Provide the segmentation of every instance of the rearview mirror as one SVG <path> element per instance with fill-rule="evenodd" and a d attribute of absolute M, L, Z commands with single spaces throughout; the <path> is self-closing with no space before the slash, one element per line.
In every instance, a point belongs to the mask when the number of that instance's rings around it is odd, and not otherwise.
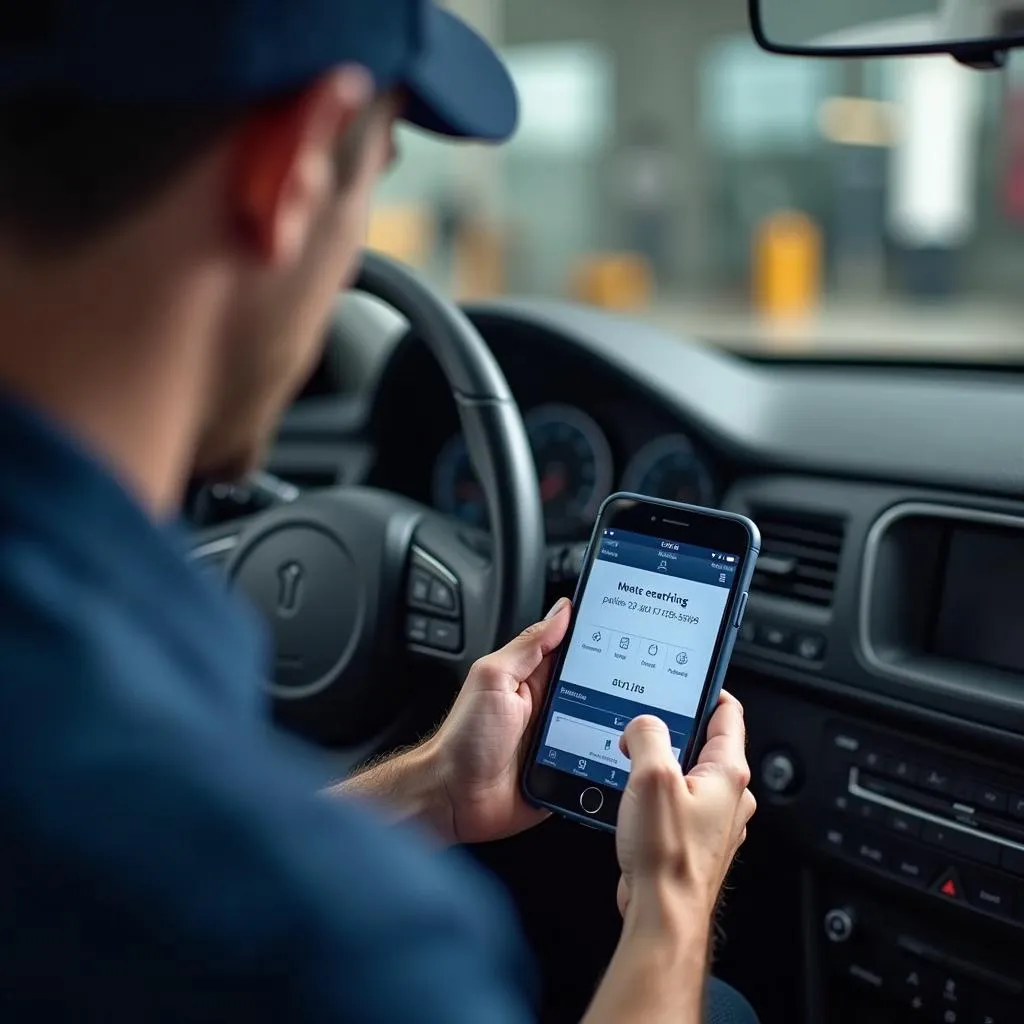
<path fill-rule="evenodd" d="M 1001 66 L 1006 50 L 1024 45 L 1024 0 L 811 0 L 749 0 L 752 26 L 759 45 L 772 52 L 812 56 L 863 57 L 923 53 L 948 52 L 964 62 L 984 66 Z"/>

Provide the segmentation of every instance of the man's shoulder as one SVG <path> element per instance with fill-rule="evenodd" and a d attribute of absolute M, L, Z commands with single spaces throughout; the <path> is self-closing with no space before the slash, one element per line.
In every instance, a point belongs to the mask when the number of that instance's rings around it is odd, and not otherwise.
<path fill-rule="evenodd" d="M 0 974 L 0 1008 L 17 1009 L 21 982 L 45 986 L 56 1003 L 69 999 L 107 1010 L 104 1020 L 120 1021 L 129 1006 L 138 1020 L 332 1020 L 362 1006 L 368 1019 L 409 1019 L 409 991 L 426 1000 L 425 1022 L 449 1014 L 433 979 L 452 981 L 460 961 L 481 973 L 481 999 L 503 1001 L 510 979 L 496 977 L 515 955 L 504 909 L 467 863 L 432 850 L 425 838 L 384 827 L 369 809 L 330 800 L 318 791 L 328 776 L 320 761 L 275 733 L 270 725 L 225 697 L 219 679 L 201 677 L 208 667 L 145 628 L 124 603 L 61 578 L 62 601 L 48 603 L 45 577 L 0 571 L 0 761 L 7 797 L 0 807 L 5 917 L 0 933 L 29 920 L 33 926 L 4 936 L 18 952 Z M 397 989 L 384 975 L 389 963 L 409 974 L 411 989 Z M 241 686 L 260 687 L 258 676 L 239 667 Z M 52 978 L 53 963 L 69 965 L 64 976 Z"/>

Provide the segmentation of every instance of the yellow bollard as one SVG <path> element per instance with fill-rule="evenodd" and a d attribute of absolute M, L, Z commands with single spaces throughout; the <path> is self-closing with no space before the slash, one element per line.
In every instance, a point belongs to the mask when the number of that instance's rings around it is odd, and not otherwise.
<path fill-rule="evenodd" d="M 650 266 L 644 258 L 632 253 L 604 253 L 585 256 L 574 268 L 571 277 L 571 294 L 576 300 L 603 308 L 621 311 L 636 311 L 649 306 L 653 293 L 653 277 Z"/>
<path fill-rule="evenodd" d="M 819 304 L 822 286 L 822 243 L 820 229 L 810 217 L 798 211 L 779 211 L 766 218 L 756 232 L 754 243 L 754 303 L 759 312 L 771 318 L 793 318 L 805 316 L 814 311 Z"/>
<path fill-rule="evenodd" d="M 375 208 L 370 219 L 367 246 L 414 267 L 422 268 L 434 243 L 434 229 L 432 217 L 426 209 L 416 204 L 395 204 Z"/>

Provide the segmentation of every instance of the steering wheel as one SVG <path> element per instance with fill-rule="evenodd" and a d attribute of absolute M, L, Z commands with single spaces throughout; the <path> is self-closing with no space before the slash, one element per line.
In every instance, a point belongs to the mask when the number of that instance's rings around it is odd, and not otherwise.
<path fill-rule="evenodd" d="M 222 556 L 230 584 L 241 589 L 269 623 L 275 648 L 273 678 L 267 681 L 278 722 L 318 742 L 356 754 L 383 746 L 413 691 L 417 674 L 409 660 L 426 659 L 446 667 L 460 683 L 472 662 L 513 636 L 539 615 L 545 580 L 544 532 L 541 499 L 526 428 L 504 375 L 482 337 L 460 310 L 437 295 L 414 272 L 381 255 L 367 252 L 355 287 L 395 308 L 433 352 L 452 390 L 474 468 L 483 489 L 490 518 L 491 542 L 482 549 L 462 524 L 403 496 L 367 487 L 342 487 L 308 493 L 237 523 L 193 534 L 195 557 Z"/>

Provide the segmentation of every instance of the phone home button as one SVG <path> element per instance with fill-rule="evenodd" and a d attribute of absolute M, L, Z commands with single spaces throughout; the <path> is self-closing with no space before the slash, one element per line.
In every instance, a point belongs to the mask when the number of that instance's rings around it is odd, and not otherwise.
<path fill-rule="evenodd" d="M 599 788 L 590 787 L 582 791 L 579 799 L 580 805 L 584 812 L 592 815 L 598 813 L 602 808 L 604 801 L 604 795 Z"/>

